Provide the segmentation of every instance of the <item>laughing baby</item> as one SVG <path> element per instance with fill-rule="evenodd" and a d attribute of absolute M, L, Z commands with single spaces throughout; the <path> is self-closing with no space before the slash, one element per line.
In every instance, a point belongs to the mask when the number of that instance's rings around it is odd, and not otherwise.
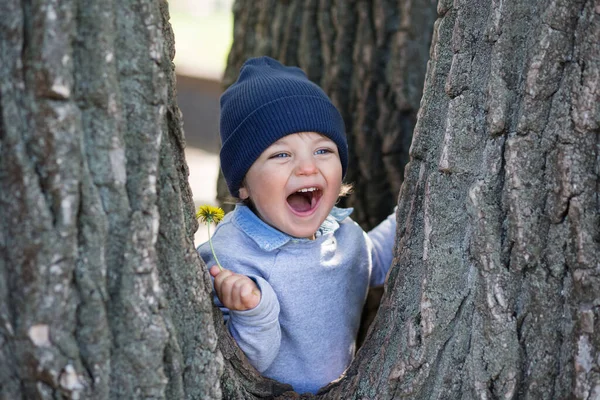
<path fill-rule="evenodd" d="M 348 216 L 353 210 L 334 207 L 345 186 L 342 182 L 348 166 L 348 149 L 342 117 L 327 95 L 297 67 L 286 67 L 268 56 L 246 60 L 236 81 L 221 96 L 221 167 L 230 192 L 238 201 L 234 210 L 226 215 L 211 238 L 223 270 L 219 270 L 207 242 L 198 249 L 213 277 L 217 303 L 223 312 L 228 329 L 253 366 L 263 375 L 292 385 L 296 392 L 315 392 L 342 374 L 353 358 L 362 309 L 369 286 L 381 285 L 391 264 L 396 225 L 394 213 L 368 234 Z"/>

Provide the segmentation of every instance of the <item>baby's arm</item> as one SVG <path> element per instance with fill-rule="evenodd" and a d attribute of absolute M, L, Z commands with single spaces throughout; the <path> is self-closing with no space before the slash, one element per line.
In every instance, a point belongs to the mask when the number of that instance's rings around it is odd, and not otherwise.
<path fill-rule="evenodd" d="M 265 280 L 259 277 L 251 278 L 245 275 L 235 273 L 225 269 L 221 271 L 216 265 L 209 270 L 214 279 L 215 291 L 219 300 L 226 309 L 222 309 L 229 318 L 227 322 L 229 331 L 252 365 L 261 373 L 269 367 L 275 358 L 279 350 L 281 338 L 281 332 L 278 318 L 279 314 L 279 304 L 273 290 Z"/>
<path fill-rule="evenodd" d="M 375 286 L 383 284 L 388 271 L 391 265 L 393 258 L 393 249 L 395 240 L 397 223 L 396 220 L 396 207 L 393 212 L 383 221 L 369 232 L 368 235 L 372 242 L 373 246 L 372 253 L 373 267 L 370 285 Z"/>

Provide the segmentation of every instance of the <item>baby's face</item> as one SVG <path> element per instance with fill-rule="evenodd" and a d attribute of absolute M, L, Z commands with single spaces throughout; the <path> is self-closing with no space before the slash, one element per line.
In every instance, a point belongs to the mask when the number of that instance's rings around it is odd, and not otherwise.
<path fill-rule="evenodd" d="M 245 176 L 245 184 L 240 190 L 240 198 L 245 199 L 250 198 L 262 220 L 283 232 L 295 237 L 312 238 L 337 201 L 342 181 L 342 168 L 336 144 L 326 137 L 314 132 L 303 132 L 285 136 L 267 148 L 253 164 Z"/>

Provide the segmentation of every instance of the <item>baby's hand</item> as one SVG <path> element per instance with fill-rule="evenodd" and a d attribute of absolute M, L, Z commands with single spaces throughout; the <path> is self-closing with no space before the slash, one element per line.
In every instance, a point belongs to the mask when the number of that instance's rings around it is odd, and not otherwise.
<path fill-rule="evenodd" d="M 216 265 L 210 268 L 210 273 L 214 278 L 214 283 L 216 294 L 223 305 L 230 310 L 244 311 L 256 307 L 259 303 L 261 299 L 261 293 L 254 281 L 245 275 L 238 274 L 226 269 L 221 270 Z"/>

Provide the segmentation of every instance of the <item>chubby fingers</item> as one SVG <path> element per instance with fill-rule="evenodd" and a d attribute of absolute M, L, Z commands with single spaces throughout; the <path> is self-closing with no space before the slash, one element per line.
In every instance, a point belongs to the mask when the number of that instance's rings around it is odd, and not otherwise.
<path fill-rule="evenodd" d="M 250 309 L 255 307 L 259 304 L 261 297 L 260 291 L 252 279 L 244 275 L 234 273 L 225 269 L 221 271 L 217 266 L 213 266 L 210 270 L 211 275 L 215 278 L 214 280 L 215 290 L 222 304 L 231 310 L 236 310 L 241 311 Z"/>

